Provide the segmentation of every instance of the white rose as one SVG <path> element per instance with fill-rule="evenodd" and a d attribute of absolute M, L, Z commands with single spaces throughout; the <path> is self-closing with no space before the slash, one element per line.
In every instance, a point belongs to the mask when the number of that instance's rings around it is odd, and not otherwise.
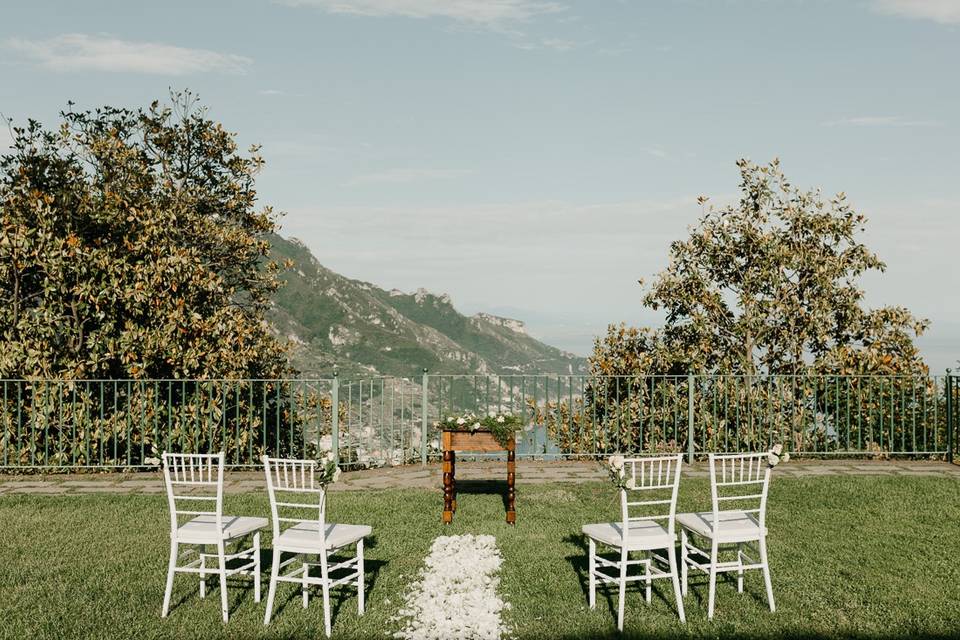
<path fill-rule="evenodd" d="M 465 424 L 466 420 L 465 422 L 464 418 L 461 417 L 456 419 L 456 424 L 461 426 Z"/>
<path fill-rule="evenodd" d="M 768 463 L 771 467 L 777 465 L 780 461 L 779 456 L 772 451 L 769 451 L 767 458 Z"/>
<path fill-rule="evenodd" d="M 784 452 L 782 456 L 781 457 L 781 462 L 787 462 L 790 460 L 790 456 L 789 452 Z"/>
<path fill-rule="evenodd" d="M 610 467 L 615 470 L 622 471 L 625 463 L 624 457 L 621 455 L 614 455 L 610 457 L 608 462 Z"/>
<path fill-rule="evenodd" d="M 501 415 L 496 418 L 496 422 L 501 424 L 505 422 L 505 417 Z"/>
<path fill-rule="evenodd" d="M 332 476 L 332 482 L 335 482 L 334 483 L 338 481 L 342 473 L 341 468 L 337 467 L 334 472 Z"/>
<path fill-rule="evenodd" d="M 778 456 L 780 456 L 783 450 L 783 445 L 779 443 L 777 443 L 772 447 L 771 451 Z"/>
<path fill-rule="evenodd" d="M 475 422 L 472 426 L 473 429 L 479 429 L 481 426 L 480 422 Z"/>
<path fill-rule="evenodd" d="M 332 450 L 328 450 L 323 457 L 323 462 L 326 463 L 332 462 L 336 459 Z"/>
<path fill-rule="evenodd" d="M 632 477 L 627 480 L 625 484 L 625 488 L 631 490 L 636 489 L 636 484 L 635 479 Z"/>
<path fill-rule="evenodd" d="M 454 418 L 453 416 L 449 416 L 447 419 L 447 423 L 454 422 Z"/>

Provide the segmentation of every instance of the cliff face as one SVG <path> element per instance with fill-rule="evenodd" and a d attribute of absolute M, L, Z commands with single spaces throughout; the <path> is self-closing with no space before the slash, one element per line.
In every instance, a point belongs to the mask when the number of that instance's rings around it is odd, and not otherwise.
<path fill-rule="evenodd" d="M 300 241 L 273 236 L 271 240 L 275 259 L 292 259 L 293 267 L 282 274 L 285 285 L 276 295 L 271 321 L 279 335 L 291 340 L 295 365 L 306 374 L 328 375 L 336 368 L 343 372 L 408 376 L 416 375 L 425 367 L 435 373 L 577 373 L 585 370 L 585 360 L 540 342 L 526 334 L 523 323 L 517 320 L 481 313 L 469 317 L 457 312 L 447 294 L 435 295 L 423 289 L 410 293 L 395 290 L 386 291 L 372 284 L 344 277 L 322 266 Z"/>

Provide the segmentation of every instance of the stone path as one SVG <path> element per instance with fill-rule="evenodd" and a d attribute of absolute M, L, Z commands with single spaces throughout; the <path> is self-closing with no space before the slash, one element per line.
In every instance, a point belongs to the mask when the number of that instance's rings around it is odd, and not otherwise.
<path fill-rule="evenodd" d="M 162 475 L 157 472 L 130 472 L 44 475 L 0 475 L 0 495 L 31 494 L 47 495 L 118 494 L 158 494 L 164 491 Z M 944 462 L 925 461 L 811 460 L 794 460 L 777 468 L 776 475 L 783 477 L 807 477 L 841 475 L 923 476 L 960 478 L 960 465 L 951 465 Z M 331 491 L 400 488 L 440 489 L 442 485 L 441 464 L 433 463 L 423 467 L 418 465 L 345 472 L 338 483 L 332 486 Z M 568 461 L 521 461 L 517 463 L 517 483 L 587 482 L 607 479 L 606 471 L 596 462 Z M 457 480 L 499 480 L 505 477 L 504 462 L 457 462 Z M 231 494 L 266 491 L 262 471 L 226 472 L 225 491 Z M 700 462 L 693 465 L 685 465 L 683 473 L 688 477 L 706 477 L 708 473 L 706 463 Z"/>

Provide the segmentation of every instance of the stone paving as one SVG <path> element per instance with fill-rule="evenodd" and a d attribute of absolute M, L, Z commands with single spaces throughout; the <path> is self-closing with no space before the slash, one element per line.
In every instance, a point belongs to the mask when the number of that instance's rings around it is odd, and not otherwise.
<path fill-rule="evenodd" d="M 158 494 L 164 491 L 162 475 L 158 472 L 126 472 L 122 473 L 106 473 L 31 475 L 0 475 L 0 495 L 34 494 L 45 495 L 120 494 Z M 872 475 L 881 476 L 919 476 L 960 478 L 960 466 L 937 461 L 795 460 L 777 467 L 776 475 L 781 477 L 852 476 Z M 438 489 L 442 488 L 442 471 L 439 462 L 424 466 L 414 465 L 345 472 L 340 481 L 331 487 L 331 491 L 347 491 L 397 488 Z M 606 479 L 606 472 L 597 462 L 519 460 L 517 464 L 517 483 L 588 482 Z M 457 462 L 457 480 L 493 480 L 505 478 L 505 463 L 496 461 Z M 225 492 L 232 494 L 265 491 L 265 482 L 261 471 L 237 471 L 225 473 Z M 708 470 L 705 462 L 684 466 L 684 475 L 688 477 L 707 477 Z"/>

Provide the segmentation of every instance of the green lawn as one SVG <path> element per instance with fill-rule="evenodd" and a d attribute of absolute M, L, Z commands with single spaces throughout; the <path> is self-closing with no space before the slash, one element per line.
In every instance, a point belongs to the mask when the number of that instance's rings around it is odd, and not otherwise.
<path fill-rule="evenodd" d="M 718 636 L 847 637 L 960 636 L 960 483 L 942 478 L 828 477 L 805 479 L 774 478 L 769 513 L 771 567 L 778 611 L 768 612 L 760 572 L 748 573 L 745 594 L 737 594 L 733 581 L 719 584 L 716 618 L 706 621 L 706 582 L 698 573 L 686 600 L 688 624 L 677 622 L 669 580 L 656 581 L 653 603 L 647 607 L 637 589 L 628 595 L 624 637 Z M 168 518 L 164 496 L 94 496 L 70 497 L 0 496 L 0 637 L 48 638 L 161 637 L 322 637 L 322 604 L 318 598 L 304 611 L 294 585 L 280 585 L 273 624 L 262 627 L 263 604 L 254 603 L 251 591 L 238 586 L 230 590 L 231 620 L 225 627 L 220 621 L 217 588 L 201 601 L 194 576 L 177 577 L 170 618 L 159 619 L 168 548 Z M 495 535 L 504 558 L 501 592 L 513 607 L 506 614 L 517 638 L 615 636 L 615 599 L 598 594 L 598 608 L 589 611 L 584 590 L 585 548 L 578 531 L 583 523 L 615 519 L 619 510 L 613 489 L 606 483 L 583 485 L 521 485 L 518 491 L 518 526 L 505 525 L 501 496 L 490 493 L 461 493 L 454 525 L 440 525 L 441 491 L 397 490 L 331 494 L 329 514 L 334 521 L 372 524 L 376 539 L 367 547 L 368 605 L 366 616 L 358 617 L 352 593 L 335 613 L 333 633 L 336 638 L 385 637 L 399 628 L 391 619 L 397 612 L 404 587 L 414 577 L 434 537 L 445 534 L 484 533 Z M 266 495 L 239 495 L 226 498 L 228 513 L 267 515 Z M 705 507 L 709 486 L 703 481 L 683 480 L 680 510 Z"/>

